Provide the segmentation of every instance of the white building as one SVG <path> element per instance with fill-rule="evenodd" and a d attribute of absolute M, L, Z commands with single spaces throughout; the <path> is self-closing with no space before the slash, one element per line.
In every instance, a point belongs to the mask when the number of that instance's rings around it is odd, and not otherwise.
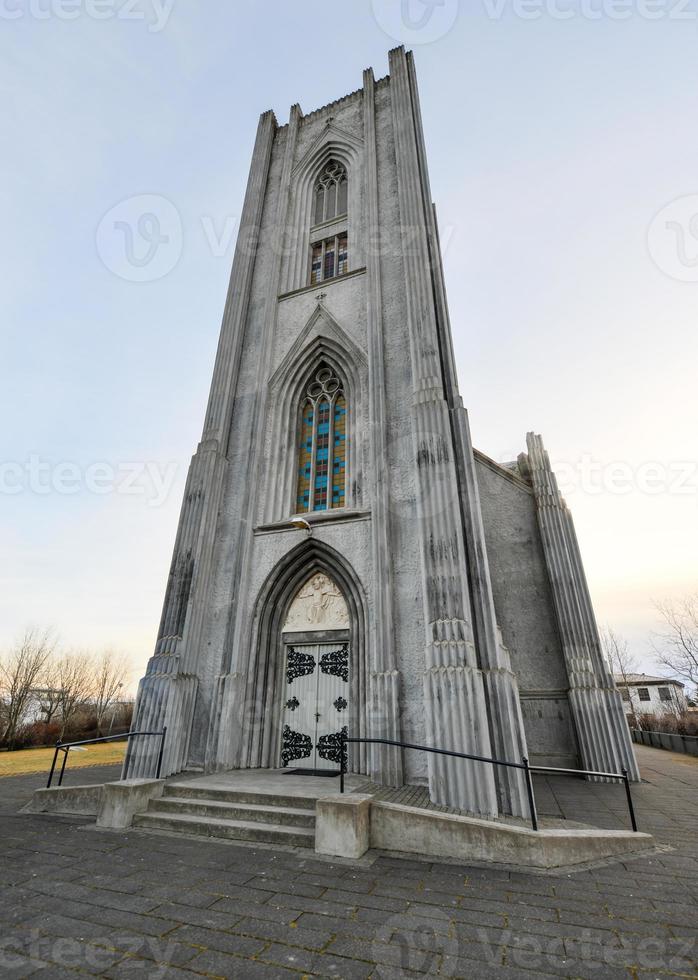
<path fill-rule="evenodd" d="M 669 712 L 677 714 L 685 711 L 688 707 L 683 684 L 673 679 L 640 674 L 629 674 L 624 677 L 616 673 L 615 679 L 627 713 L 633 711 L 637 714 L 665 714 Z"/>

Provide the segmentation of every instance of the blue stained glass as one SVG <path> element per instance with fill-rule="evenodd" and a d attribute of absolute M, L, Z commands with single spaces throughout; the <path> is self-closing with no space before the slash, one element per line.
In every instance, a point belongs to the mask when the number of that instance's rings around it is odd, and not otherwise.
<path fill-rule="evenodd" d="M 345 433 L 348 413 L 340 381 L 331 377 L 332 373 L 325 364 L 316 373 L 316 378 L 308 385 L 308 400 L 301 411 L 301 445 L 298 472 L 297 505 L 300 511 L 312 510 L 323 511 L 331 507 L 344 506 L 345 497 L 344 486 L 347 467 L 345 460 L 347 441 Z M 337 255 L 330 256 L 333 266 Z"/>

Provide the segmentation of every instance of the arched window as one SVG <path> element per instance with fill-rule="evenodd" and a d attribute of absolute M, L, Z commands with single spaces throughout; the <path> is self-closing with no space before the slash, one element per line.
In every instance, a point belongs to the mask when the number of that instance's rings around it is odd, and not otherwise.
<path fill-rule="evenodd" d="M 348 199 L 348 181 L 345 167 L 337 161 L 330 160 L 321 173 L 315 186 L 312 222 L 314 227 L 333 221 L 338 222 L 347 215 Z M 319 227 L 317 236 L 311 232 L 311 264 L 310 277 L 311 285 L 342 275 L 348 271 L 348 241 L 347 232 L 340 227 L 339 231 L 335 228 L 325 230 L 325 237 Z M 333 234 L 327 236 L 327 230 L 333 230 Z"/>
<path fill-rule="evenodd" d="M 342 216 L 347 213 L 347 203 L 348 187 L 346 170 L 342 164 L 337 161 L 330 160 L 320 175 L 315 187 L 314 214 L 313 223 L 316 225 Z"/>
<path fill-rule="evenodd" d="M 300 513 L 345 507 L 346 462 L 347 404 L 343 385 L 332 369 L 323 364 L 313 375 L 304 393 L 301 405 L 296 511 Z"/>

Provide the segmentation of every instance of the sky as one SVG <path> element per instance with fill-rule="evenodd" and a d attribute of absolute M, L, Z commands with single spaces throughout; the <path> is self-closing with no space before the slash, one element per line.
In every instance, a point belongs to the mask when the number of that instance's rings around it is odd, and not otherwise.
<path fill-rule="evenodd" d="M 282 125 L 295 101 L 306 113 L 360 87 L 364 67 L 386 75 L 388 50 L 400 42 L 415 52 L 433 195 L 438 210 L 459 379 L 477 447 L 499 462 L 523 452 L 527 430 L 542 433 L 574 516 L 598 620 L 626 637 L 642 669 L 653 673 L 652 635 L 661 625 L 653 603 L 698 591 L 697 309 L 698 289 L 698 0 L 359 0 L 335 5 L 308 0 L 0 0 L 0 76 L 4 109 L 2 175 L 0 406 L 4 421 L 0 454 L 0 649 L 7 648 L 29 624 L 53 627 L 66 648 L 122 650 L 132 657 L 134 684 L 152 654 L 189 460 L 199 439 L 258 115 L 271 107 Z M 107 230 L 120 223 L 138 261 L 125 264 Z M 153 205 L 162 225 L 133 225 Z M 145 248 L 167 241 L 150 264 Z"/>

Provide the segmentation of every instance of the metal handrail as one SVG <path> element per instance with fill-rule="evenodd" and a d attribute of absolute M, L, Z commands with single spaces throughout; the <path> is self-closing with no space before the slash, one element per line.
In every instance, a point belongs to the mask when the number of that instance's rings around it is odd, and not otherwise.
<path fill-rule="evenodd" d="M 383 744 L 397 747 L 430 752 L 436 754 L 482 762 L 493 765 L 524 770 L 533 831 L 538 831 L 538 818 L 532 778 L 532 773 L 536 772 L 556 774 L 593 776 L 617 779 L 624 781 L 631 824 L 633 832 L 638 832 L 627 769 L 623 768 L 621 773 L 615 773 L 530 765 L 528 759 L 524 757 L 520 763 L 507 761 L 428 746 L 381 738 L 349 737 L 341 731 L 340 736 L 340 793 L 344 793 L 344 779 L 347 768 L 347 754 L 346 747 L 348 743 L 375 744 Z"/>
<path fill-rule="evenodd" d="M 46 788 L 51 788 L 53 778 L 59 751 L 63 751 L 64 755 L 58 779 L 58 786 L 62 786 L 62 781 L 70 748 L 112 741 L 121 741 L 140 736 L 160 736 L 160 742 L 157 762 L 156 779 L 160 778 L 165 739 L 168 726 L 164 726 L 162 731 L 129 732 L 115 735 L 66 743 L 62 743 L 60 739 L 56 742 L 54 754 Z"/>

